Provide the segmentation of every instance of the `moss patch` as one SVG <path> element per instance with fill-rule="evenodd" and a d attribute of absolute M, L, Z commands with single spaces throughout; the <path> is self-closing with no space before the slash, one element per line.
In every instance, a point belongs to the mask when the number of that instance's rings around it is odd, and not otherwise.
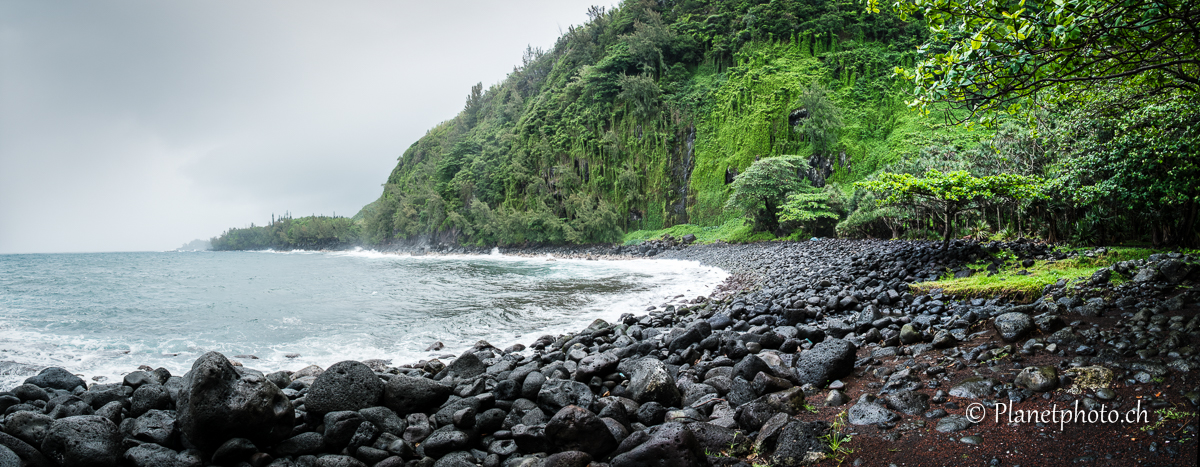
<path fill-rule="evenodd" d="M 999 296 L 1019 301 L 1032 301 L 1039 297 L 1046 286 L 1065 279 L 1069 282 L 1088 279 L 1098 270 L 1121 261 L 1146 258 L 1154 251 L 1142 248 L 1111 247 L 1104 254 L 1092 256 L 1081 256 L 1059 261 L 1048 260 L 1035 262 L 1033 266 L 1024 269 L 1007 251 L 997 256 L 1008 260 L 995 274 L 989 275 L 984 270 L 966 278 L 956 278 L 948 271 L 940 280 L 911 285 L 915 291 L 926 292 L 935 289 L 942 289 L 943 293 L 961 297 L 986 297 Z M 969 265 L 973 269 L 986 269 L 988 261 Z M 1113 282 L 1120 283 L 1122 279 L 1114 275 Z"/>

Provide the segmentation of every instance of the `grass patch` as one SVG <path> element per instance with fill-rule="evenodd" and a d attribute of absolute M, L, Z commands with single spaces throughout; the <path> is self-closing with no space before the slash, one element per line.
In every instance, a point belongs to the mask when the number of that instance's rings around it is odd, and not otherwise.
<path fill-rule="evenodd" d="M 623 237 L 623 245 L 636 245 L 649 240 L 660 239 L 665 235 L 669 235 L 677 239 L 690 233 L 697 237 L 696 243 L 704 244 L 719 241 L 730 243 L 745 243 L 772 240 L 777 238 L 768 232 L 753 232 L 752 224 L 744 218 L 736 218 L 717 226 L 699 226 L 691 224 L 683 224 L 656 230 L 639 230 L 627 233 Z"/>
<path fill-rule="evenodd" d="M 1032 301 L 1039 297 L 1046 286 L 1064 279 L 1070 282 L 1087 279 L 1098 270 L 1118 262 L 1146 258 L 1155 251 L 1145 248 L 1111 247 L 1103 254 L 1092 256 L 1079 256 L 1059 261 L 1037 261 L 1030 268 L 1024 268 L 1016 261 L 1011 259 L 1011 252 L 1004 251 L 997 255 L 1007 260 L 997 273 L 989 276 L 984 270 L 966 278 L 954 278 L 949 271 L 939 280 L 911 285 L 915 291 L 927 292 L 933 289 L 942 289 L 943 293 L 960 297 L 989 297 L 1000 296 L 1019 301 Z M 983 269 L 990 263 L 985 261 L 968 266 L 974 269 Z M 1114 275 L 1113 283 L 1121 283 L 1123 279 Z"/>

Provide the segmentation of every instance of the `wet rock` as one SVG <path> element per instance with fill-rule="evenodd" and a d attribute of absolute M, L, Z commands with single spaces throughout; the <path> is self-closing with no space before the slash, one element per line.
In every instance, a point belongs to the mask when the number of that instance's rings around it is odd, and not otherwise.
<path fill-rule="evenodd" d="M 594 376 L 602 376 L 613 372 L 617 367 L 619 360 L 615 355 L 606 352 L 584 357 L 579 363 L 576 372 L 575 381 L 588 382 Z"/>
<path fill-rule="evenodd" d="M 907 345 L 919 342 L 922 340 L 922 334 L 911 324 L 906 324 L 901 327 L 899 337 L 900 343 Z"/>
<path fill-rule="evenodd" d="M 994 393 L 993 387 L 999 383 L 995 380 L 990 378 L 975 377 L 964 380 L 950 389 L 949 394 L 951 396 L 973 399 L 984 399 L 993 395 Z"/>
<path fill-rule="evenodd" d="M 845 405 L 850 399 L 842 391 L 834 389 L 830 391 L 826 397 L 824 403 L 825 407 L 835 407 Z"/>
<path fill-rule="evenodd" d="M 888 406 L 894 410 L 913 416 L 921 414 L 929 409 L 929 395 L 912 391 L 901 391 L 885 395 L 885 400 Z"/>
<path fill-rule="evenodd" d="M 401 375 L 395 375 L 384 386 L 383 404 L 396 413 L 402 415 L 417 412 L 426 413 L 432 413 L 445 402 L 453 391 L 453 387 L 426 378 Z"/>
<path fill-rule="evenodd" d="M 536 400 L 543 384 L 545 383 L 547 379 L 544 374 L 539 371 L 534 371 L 529 373 L 524 379 L 520 392 L 520 397 L 531 400 Z"/>
<path fill-rule="evenodd" d="M 603 457 L 617 447 L 617 442 L 602 420 L 587 409 L 573 405 L 569 405 L 558 411 L 545 426 L 545 434 L 549 441 L 560 450 L 583 451 L 597 458 Z"/>
<path fill-rule="evenodd" d="M 1036 392 L 1044 392 L 1053 390 L 1057 388 L 1059 383 L 1057 371 L 1054 366 L 1040 366 L 1038 367 L 1029 367 L 1025 368 L 1019 373 L 1015 379 L 1015 383 Z"/>
<path fill-rule="evenodd" d="M 5 425 L 5 432 L 32 446 L 40 446 L 54 421 L 54 419 L 44 414 L 28 411 L 21 411 L 10 415 Z"/>
<path fill-rule="evenodd" d="M 323 424 L 325 429 L 324 432 L 325 444 L 332 447 L 339 449 L 347 446 L 360 426 L 367 421 L 357 412 L 351 411 L 338 411 L 325 414 Z"/>
<path fill-rule="evenodd" d="M 80 395 L 81 399 L 90 405 L 93 409 L 98 409 L 111 402 L 118 401 L 122 401 L 132 395 L 132 389 L 122 385 L 114 384 L 109 385 L 96 385 Z M 0 405 L 0 409 L 5 408 Z"/>
<path fill-rule="evenodd" d="M 261 373 L 237 369 L 220 353 L 208 352 L 196 360 L 185 378 L 185 389 L 180 395 L 178 406 L 178 426 L 191 443 L 202 449 L 214 449 L 227 439 L 234 437 L 243 437 L 264 445 L 271 445 L 290 435 L 294 421 L 294 410 L 288 398 Z"/>
<path fill-rule="evenodd" d="M 825 458 L 824 452 L 827 448 L 821 437 L 827 433 L 829 428 L 828 423 L 821 421 L 805 422 L 797 420 L 792 420 L 785 425 L 778 436 L 775 450 L 770 456 L 773 465 L 782 465 L 787 466 L 812 464 Z"/>
<path fill-rule="evenodd" d="M 816 345 L 811 349 L 802 353 L 795 363 L 797 378 L 800 384 L 811 384 L 817 387 L 823 387 L 828 381 L 845 377 L 853 371 L 855 360 L 856 346 L 851 342 L 840 339 L 827 339 Z"/>
<path fill-rule="evenodd" d="M 370 422 L 380 430 L 386 433 L 390 433 L 396 436 L 402 436 L 407 423 L 394 412 L 386 407 L 370 407 L 359 410 L 358 412 L 366 421 Z"/>
<path fill-rule="evenodd" d="M 317 467 L 367 467 L 366 464 L 352 457 L 343 455 L 328 455 L 317 458 L 315 465 Z"/>
<path fill-rule="evenodd" d="M 868 394 L 864 394 L 855 405 L 849 408 L 847 420 L 850 424 L 857 425 L 872 425 L 889 423 L 899 419 L 900 417 L 879 403 L 875 397 Z"/>
<path fill-rule="evenodd" d="M 517 442 L 519 450 L 526 452 L 545 452 L 553 449 L 553 445 L 549 441 L 544 432 L 544 425 L 518 425 L 513 427 L 512 432 L 513 439 Z"/>
<path fill-rule="evenodd" d="M 46 408 L 48 415 L 55 419 L 80 415 L 91 415 L 95 412 L 90 405 L 77 396 L 70 395 L 56 397 L 46 404 Z"/>
<path fill-rule="evenodd" d="M 549 455 L 542 463 L 542 467 L 587 467 L 592 461 L 593 457 L 586 452 L 576 451 L 565 451 Z"/>
<path fill-rule="evenodd" d="M 305 407 L 310 413 L 321 414 L 337 411 L 355 411 L 377 405 L 383 396 L 384 384 L 371 368 L 359 361 L 343 361 L 334 364 L 317 377 L 307 392 Z"/>
<path fill-rule="evenodd" d="M 0 467 L 21 467 L 22 462 L 19 456 L 16 455 L 12 450 L 5 446 L 0 445 Z"/>
<path fill-rule="evenodd" d="M 49 467 L 53 464 L 41 454 L 42 453 L 27 443 L 13 436 L 0 431 L 0 445 L 10 450 L 20 458 L 28 462 L 28 465 L 35 467 Z"/>
<path fill-rule="evenodd" d="M 626 440 L 632 446 L 627 446 L 623 442 L 621 447 L 629 449 L 613 457 L 610 463 L 611 467 L 638 467 L 650 465 L 667 467 L 711 466 L 710 462 L 693 434 L 685 425 L 677 423 L 659 425 L 646 435 L 635 438 L 633 434 Z"/>
<path fill-rule="evenodd" d="M 124 453 L 124 459 L 136 467 L 199 467 L 203 465 L 199 455 L 195 452 L 188 452 L 180 453 L 158 444 L 148 443 L 133 447 Z"/>
<path fill-rule="evenodd" d="M 130 412 L 130 416 L 137 417 L 151 410 L 168 410 L 172 408 L 172 400 L 165 386 L 157 384 L 147 384 L 137 388 L 133 393 L 131 400 Z"/>
<path fill-rule="evenodd" d="M 38 400 L 45 401 L 50 401 L 50 396 L 43 388 L 33 384 L 26 383 L 12 389 L 11 393 L 20 400 L 25 402 Z"/>
<path fill-rule="evenodd" d="M 293 457 L 314 454 L 321 452 L 325 447 L 325 438 L 322 434 L 314 432 L 305 432 L 284 440 L 274 446 L 274 452 L 281 457 Z"/>
<path fill-rule="evenodd" d="M 1152 267 L 1148 266 L 1139 270 L 1132 280 L 1140 283 L 1156 281 L 1160 275 L 1158 270 Z"/>
<path fill-rule="evenodd" d="M 746 433 L 740 430 L 715 425 L 705 422 L 691 423 L 686 425 L 703 448 L 710 452 L 718 452 L 729 449 L 733 445 L 744 443 L 748 441 Z"/>
<path fill-rule="evenodd" d="M 663 405 L 657 402 L 652 401 L 640 405 L 636 413 L 638 421 L 643 424 L 649 426 L 657 425 L 662 423 L 665 417 L 667 410 Z"/>
<path fill-rule="evenodd" d="M 944 433 L 957 432 L 968 428 L 974 424 L 965 417 L 960 415 L 948 415 L 938 420 L 938 422 L 935 428 L 938 431 Z"/>
<path fill-rule="evenodd" d="M 115 466 L 121 457 L 121 437 L 117 426 L 107 418 L 92 415 L 61 418 L 54 422 L 41 445 L 41 452 L 49 459 L 61 467 L 88 466 Z"/>
<path fill-rule="evenodd" d="M 147 384 L 161 384 L 155 376 L 151 372 L 145 371 L 134 371 L 124 376 L 122 385 L 136 389 Z"/>
<path fill-rule="evenodd" d="M 537 399 L 538 405 L 547 413 L 555 413 L 565 407 L 572 405 L 588 408 L 594 407 L 595 396 L 586 384 L 571 380 L 549 380 L 543 384 Z"/>
<path fill-rule="evenodd" d="M 62 368 L 54 367 L 43 369 L 38 375 L 26 379 L 24 383 L 29 384 L 46 389 L 57 389 L 71 391 L 80 386 L 87 388 L 84 380 L 77 376 Z"/>
<path fill-rule="evenodd" d="M 998 315 L 993 322 L 994 327 L 997 331 L 1002 339 L 1009 342 L 1013 342 L 1027 334 L 1034 327 L 1031 318 L 1027 315 L 1023 313 L 1013 312 Z"/>
<path fill-rule="evenodd" d="M 735 378 L 740 377 L 748 381 L 753 381 L 759 372 L 770 374 L 770 367 L 760 358 L 756 355 L 747 355 L 734 365 L 731 376 Z"/>
<path fill-rule="evenodd" d="M 451 376 L 463 379 L 469 379 L 484 373 L 487 369 L 486 365 L 471 351 L 467 351 L 456 359 L 434 378 L 440 380 L 446 377 Z"/>
<path fill-rule="evenodd" d="M 457 429 L 452 425 L 438 428 L 429 435 L 422 444 L 427 456 L 437 458 L 454 451 L 465 449 L 471 444 L 471 437 L 466 433 Z"/>
<path fill-rule="evenodd" d="M 674 406 L 680 402 L 681 396 L 674 379 L 661 361 L 653 358 L 644 358 L 636 362 L 629 388 L 633 399 L 640 404 L 651 402 L 657 402 L 666 406 Z"/>
<path fill-rule="evenodd" d="M 428 417 L 422 413 L 414 413 L 407 415 L 406 420 L 407 426 L 402 436 L 403 440 L 413 444 L 421 442 L 432 433 L 433 429 Z"/>
<path fill-rule="evenodd" d="M 240 462 L 248 460 L 251 455 L 258 452 L 258 448 L 249 440 L 242 438 L 232 438 L 224 443 L 214 451 L 212 458 L 212 462 L 218 465 L 235 465 Z"/>
<path fill-rule="evenodd" d="M 120 426 L 125 435 L 136 440 L 167 445 L 172 442 L 176 433 L 176 413 L 171 411 L 153 409 L 134 419 L 126 419 Z"/>
<path fill-rule="evenodd" d="M 936 333 L 932 341 L 932 347 L 939 349 L 943 349 L 952 347 L 956 345 L 958 341 L 948 330 L 941 330 Z"/>

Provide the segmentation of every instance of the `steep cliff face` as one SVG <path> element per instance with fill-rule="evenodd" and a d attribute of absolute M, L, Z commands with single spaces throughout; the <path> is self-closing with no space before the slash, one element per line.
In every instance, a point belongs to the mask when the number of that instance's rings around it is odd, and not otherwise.
<path fill-rule="evenodd" d="M 694 167 L 694 155 L 696 131 L 695 126 L 689 125 L 682 129 L 681 133 L 682 139 L 676 146 L 671 154 L 670 165 L 670 175 L 667 190 L 667 196 L 665 209 L 667 225 L 687 224 L 689 220 L 687 212 L 689 200 L 689 185 L 692 171 Z"/>
<path fill-rule="evenodd" d="M 462 113 L 436 127 L 406 150 L 388 179 L 381 196 L 358 215 L 367 244 L 417 240 L 481 244 L 617 242 L 624 231 L 659 228 L 684 223 L 715 225 L 740 214 L 724 210 L 728 182 L 757 158 L 791 154 L 811 156 L 810 180 L 816 185 L 857 179 L 867 174 L 858 167 L 876 167 L 903 151 L 903 132 L 876 132 L 879 110 L 894 108 L 899 95 L 890 69 L 914 58 L 913 48 L 923 29 L 889 16 L 844 12 L 833 2 L 816 0 L 755 5 L 725 2 L 627 2 L 615 10 L 592 9 L 588 24 L 570 28 L 550 51 L 528 50 L 522 64 L 502 83 L 471 89 Z M 819 82 L 844 113 L 847 131 L 841 136 L 838 157 L 816 156 L 791 121 L 802 91 Z"/>

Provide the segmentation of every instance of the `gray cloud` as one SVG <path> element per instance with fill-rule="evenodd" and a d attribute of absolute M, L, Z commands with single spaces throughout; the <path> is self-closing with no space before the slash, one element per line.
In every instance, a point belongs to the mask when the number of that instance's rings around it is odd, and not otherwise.
<path fill-rule="evenodd" d="M 379 194 L 381 185 L 403 151 L 432 126 L 457 114 L 472 83 L 496 84 L 519 63 L 526 44 L 548 49 L 567 26 L 584 22 L 590 1 L 537 0 L 533 1 L 186 1 L 0 1 L 0 210 L 0 253 L 22 252 L 163 250 L 234 227 L 266 221 L 272 213 L 351 215 Z"/>

